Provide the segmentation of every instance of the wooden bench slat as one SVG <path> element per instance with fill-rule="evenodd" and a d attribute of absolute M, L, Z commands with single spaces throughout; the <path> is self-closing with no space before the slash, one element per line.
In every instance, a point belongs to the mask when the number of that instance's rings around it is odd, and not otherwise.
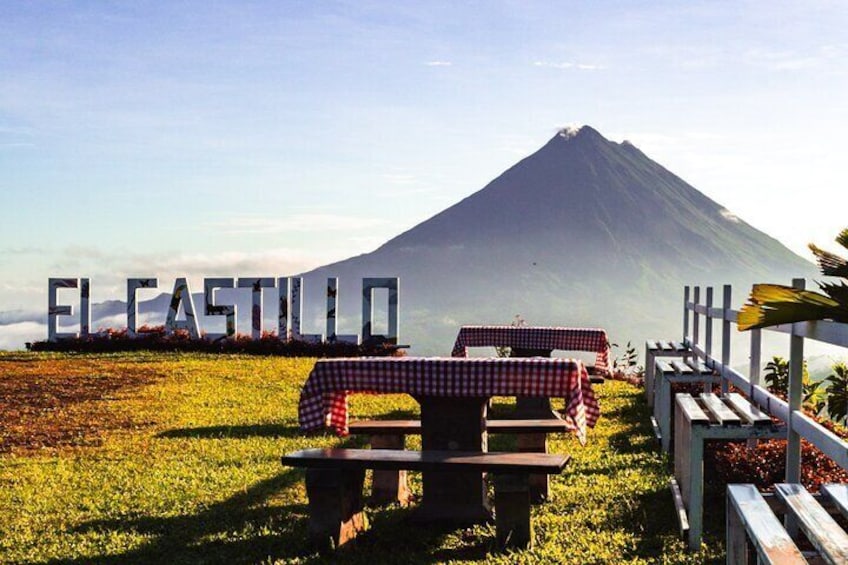
<path fill-rule="evenodd" d="M 672 345 L 675 350 L 676 351 L 680 353 L 684 353 L 688 352 L 688 347 L 683 344 L 680 342 L 672 342 Z"/>
<path fill-rule="evenodd" d="M 687 364 L 676 360 L 671 362 L 671 366 L 673 367 L 675 373 L 680 374 L 692 374 L 694 369 Z"/>
<path fill-rule="evenodd" d="M 570 459 L 569 455 L 536 453 L 505 453 L 453 451 L 410 451 L 386 449 L 367 449 L 315 448 L 289 453 L 282 457 L 282 464 L 296 467 L 327 468 L 432 471 L 442 471 L 446 470 L 492 472 L 497 473 L 537 473 L 558 474 L 562 471 Z"/>
<path fill-rule="evenodd" d="M 768 504 L 753 484 L 732 484 L 727 487 L 729 511 L 735 511 L 748 533 L 749 538 L 756 549 L 761 561 L 765 563 L 805 563 L 803 555 L 788 534 L 781 523 L 772 512 Z"/>
<path fill-rule="evenodd" d="M 670 362 L 660 359 L 656 360 L 656 368 L 662 373 L 674 373 L 676 372 L 674 368 Z"/>
<path fill-rule="evenodd" d="M 497 420 L 487 420 L 486 425 L 487 431 L 493 433 L 508 433 L 512 434 L 529 433 L 543 433 L 568 432 L 568 425 L 564 420 L 550 419 L 499 419 Z M 349 430 L 351 434 L 390 435 L 417 435 L 421 433 L 421 420 L 365 420 L 350 423 Z"/>
<path fill-rule="evenodd" d="M 690 394 L 682 393 L 678 393 L 675 398 L 677 404 L 680 409 L 683 410 L 686 417 L 693 425 L 709 425 L 710 420 L 706 413 L 701 408 Z"/>
<path fill-rule="evenodd" d="M 671 351 L 673 348 L 670 343 L 670 342 L 663 340 L 659 340 L 658 344 L 661 348 L 662 350 L 667 351 Z"/>
<path fill-rule="evenodd" d="M 685 363 L 690 369 L 693 373 L 706 374 L 710 374 L 713 372 L 703 361 L 690 358 L 685 360 Z"/>
<path fill-rule="evenodd" d="M 795 516 L 800 527 L 810 541 L 822 555 L 825 559 L 834 564 L 843 564 L 848 563 L 848 536 L 822 506 L 800 484 L 792 484 L 782 483 L 775 485 L 775 492 L 777 496 L 786 506 L 788 512 Z"/>
<path fill-rule="evenodd" d="M 654 340 L 646 340 L 646 347 L 650 350 L 655 350 L 659 348 L 658 343 Z"/>
<path fill-rule="evenodd" d="M 720 425 L 725 426 L 737 426 L 741 425 L 741 420 L 739 416 L 727 407 L 717 395 L 712 393 L 701 393 L 700 398 L 707 410 Z"/>
<path fill-rule="evenodd" d="M 829 484 L 820 486 L 820 491 L 822 495 L 830 500 L 843 516 L 848 517 L 848 485 L 844 484 Z"/>
<path fill-rule="evenodd" d="M 726 401 L 747 423 L 756 426 L 767 426 L 773 423 L 770 417 L 759 409 L 738 393 L 730 393 L 724 397 Z"/>

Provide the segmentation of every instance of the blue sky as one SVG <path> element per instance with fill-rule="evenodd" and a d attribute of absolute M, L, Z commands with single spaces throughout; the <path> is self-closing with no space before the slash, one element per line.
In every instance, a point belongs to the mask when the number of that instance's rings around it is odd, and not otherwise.
<path fill-rule="evenodd" d="M 746 220 L 802 253 L 807 241 L 827 244 L 847 222 L 842 206 L 848 162 L 843 156 L 848 118 L 848 6 L 843 2 L 167 2 L 5 2 L 0 5 L 0 209 L 0 310 L 46 310 L 47 276 L 91 276 L 95 301 L 122 297 L 127 276 L 159 276 L 161 287 L 170 287 L 176 275 L 200 276 L 286 275 L 369 250 L 479 189 L 568 124 L 589 124 L 616 142 L 627 138 L 656 160 Z"/>

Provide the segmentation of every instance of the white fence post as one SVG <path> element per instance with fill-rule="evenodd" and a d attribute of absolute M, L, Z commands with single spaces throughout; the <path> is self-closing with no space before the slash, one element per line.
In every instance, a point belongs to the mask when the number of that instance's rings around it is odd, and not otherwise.
<path fill-rule="evenodd" d="M 730 316 L 731 304 L 731 296 L 732 292 L 731 285 L 725 284 L 723 288 L 722 321 L 722 348 L 721 361 L 723 368 L 729 367 L 731 356 L 731 340 L 730 336 L 731 328 Z M 721 381 L 721 393 L 726 395 L 729 391 L 729 385 L 728 381 L 724 375 L 723 369 Z"/>
<path fill-rule="evenodd" d="M 692 315 L 693 319 L 693 330 L 692 339 L 693 345 L 699 345 L 699 316 L 696 310 L 699 304 L 700 300 L 700 287 L 695 285 L 694 291 Z"/>
<path fill-rule="evenodd" d="M 706 287 L 706 295 L 705 304 L 706 308 L 705 325 L 705 353 L 707 358 L 712 358 L 712 352 L 713 324 L 713 319 L 710 311 L 713 306 L 713 287 Z"/>
<path fill-rule="evenodd" d="M 684 297 L 683 320 L 683 340 L 685 344 L 685 342 L 689 336 L 689 315 L 688 304 L 690 300 L 690 288 L 688 285 L 684 287 Z"/>
<path fill-rule="evenodd" d="M 789 379 L 788 388 L 789 417 L 787 423 L 786 483 L 800 483 L 801 467 L 801 446 L 800 437 L 793 424 L 795 412 L 801 409 L 803 393 L 803 372 L 804 338 L 800 335 L 796 335 L 797 324 L 792 324 L 792 333 L 790 339 Z M 802 279 L 793 279 L 792 286 L 797 289 L 804 290 L 806 281 Z"/>

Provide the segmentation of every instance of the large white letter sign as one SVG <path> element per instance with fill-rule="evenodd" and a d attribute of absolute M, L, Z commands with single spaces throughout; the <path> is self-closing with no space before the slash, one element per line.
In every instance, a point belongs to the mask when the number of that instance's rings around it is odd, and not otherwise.
<path fill-rule="evenodd" d="M 199 339 L 199 330 L 190 289 L 186 278 L 182 277 L 176 279 L 174 288 L 165 324 L 167 333 L 173 334 L 177 330 L 186 330 L 193 339 Z M 179 309 L 180 303 L 183 303 L 186 319 L 177 321 L 177 316 Z"/>
<path fill-rule="evenodd" d="M 73 278 L 48 278 L 48 341 L 54 342 L 61 339 L 70 339 L 88 336 L 91 322 L 89 302 L 90 284 L 88 278 L 79 279 Z M 80 288 L 80 332 L 64 333 L 58 332 L 58 316 L 73 315 L 73 308 L 69 305 L 58 305 L 57 292 L 58 288 Z"/>
<path fill-rule="evenodd" d="M 322 343 L 324 335 L 320 334 L 301 334 L 302 290 L 302 277 L 291 277 L 291 303 L 290 307 L 291 315 L 291 339 L 313 343 Z"/>
<path fill-rule="evenodd" d="M 399 278 L 384 278 L 363 278 L 362 283 L 362 340 L 364 344 L 370 341 L 384 341 L 396 345 L 398 341 L 398 314 L 399 292 Z M 378 288 L 388 288 L 388 333 L 384 335 L 372 335 L 373 309 L 373 291 Z"/>
<path fill-rule="evenodd" d="M 207 332 L 206 338 L 213 341 L 236 335 L 237 326 L 237 308 L 235 304 L 217 304 L 215 299 L 216 297 L 216 290 L 222 288 L 235 288 L 234 278 L 206 278 L 204 281 L 205 316 L 226 316 L 225 325 L 225 333 L 217 333 Z"/>
<path fill-rule="evenodd" d="M 127 335 L 131 338 L 137 337 L 138 333 L 137 327 L 138 307 L 136 292 L 139 288 L 158 288 L 158 278 L 128 278 L 127 283 Z"/>
<path fill-rule="evenodd" d="M 262 294 L 263 288 L 274 288 L 276 279 L 268 277 L 239 278 L 237 285 L 240 288 L 252 288 L 251 333 L 253 339 L 260 339 L 263 327 L 262 302 Z"/>
<path fill-rule="evenodd" d="M 290 281 L 288 277 L 281 277 L 277 279 L 278 301 L 278 327 L 277 325 L 278 338 L 285 341 L 289 340 L 288 322 L 289 308 Z"/>
<path fill-rule="evenodd" d="M 326 322 L 326 336 L 327 342 L 334 343 L 348 343 L 359 344 L 359 336 L 354 334 L 352 335 L 341 335 L 337 334 L 338 287 L 338 278 L 327 278 L 327 299 Z"/>

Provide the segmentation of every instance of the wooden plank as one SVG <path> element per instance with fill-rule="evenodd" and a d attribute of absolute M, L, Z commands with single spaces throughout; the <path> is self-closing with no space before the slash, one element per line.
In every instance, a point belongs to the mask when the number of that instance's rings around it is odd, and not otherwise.
<path fill-rule="evenodd" d="M 685 537 L 687 535 L 689 528 L 689 523 L 685 506 L 677 480 L 673 478 L 669 481 L 678 520 L 679 529 L 681 537 Z"/>
<path fill-rule="evenodd" d="M 672 346 L 677 353 L 681 353 L 681 354 L 689 352 L 687 347 L 680 342 L 672 342 Z"/>
<path fill-rule="evenodd" d="M 829 484 L 820 486 L 820 491 L 824 498 L 834 505 L 843 516 L 848 517 L 848 485 L 844 484 Z"/>
<path fill-rule="evenodd" d="M 756 426 L 769 426 L 773 423 L 770 417 L 753 405 L 741 395 L 737 393 L 730 393 L 724 397 L 727 404 L 747 423 Z"/>
<path fill-rule="evenodd" d="M 692 368 L 687 364 L 676 360 L 671 362 L 671 364 L 676 374 L 692 374 L 693 372 Z"/>
<path fill-rule="evenodd" d="M 793 324 L 786 324 L 762 328 L 765 330 L 794 335 L 822 342 L 844 347 L 848 347 L 848 324 L 824 320 L 817 321 L 800 322 Z"/>
<path fill-rule="evenodd" d="M 552 419 L 516 419 L 512 420 L 487 420 L 486 425 L 487 431 L 493 433 L 517 434 L 524 433 L 555 433 L 560 432 L 564 433 L 568 431 L 568 424 L 564 420 Z M 421 420 L 365 420 L 350 423 L 349 428 L 350 434 L 385 435 L 416 435 L 421 433 Z"/>
<path fill-rule="evenodd" d="M 690 369 L 692 373 L 712 374 L 712 369 L 707 366 L 703 361 L 694 359 L 687 359 L 686 364 Z"/>
<path fill-rule="evenodd" d="M 710 420 L 706 413 L 705 413 L 690 394 L 680 393 L 676 395 L 675 400 L 677 404 L 677 409 L 683 413 L 690 424 L 709 426 Z"/>
<path fill-rule="evenodd" d="M 848 562 L 848 535 L 813 497 L 810 493 L 799 484 L 782 483 L 775 485 L 775 495 L 787 505 L 787 512 L 796 518 L 800 527 L 813 545 L 828 563 L 844 565 Z"/>
<path fill-rule="evenodd" d="M 661 340 L 660 339 L 658 343 L 659 345 L 663 351 L 668 352 L 672 350 L 673 349 L 669 341 Z"/>
<path fill-rule="evenodd" d="M 659 348 L 658 343 L 654 340 L 646 340 L 646 346 L 648 350 L 655 350 Z"/>
<path fill-rule="evenodd" d="M 741 522 L 757 552 L 761 562 L 771 564 L 788 564 L 805 563 L 803 556 L 782 525 L 754 485 L 748 484 L 732 484 L 727 487 L 728 504 L 727 513 L 734 512 Z"/>
<path fill-rule="evenodd" d="M 833 433 L 822 426 L 800 411 L 794 411 L 791 416 L 794 429 L 799 434 L 819 449 L 830 458 L 838 465 L 844 469 L 848 469 L 848 444 Z"/>
<path fill-rule="evenodd" d="M 315 448 L 290 453 L 282 456 L 282 463 L 289 466 L 314 468 L 379 469 L 401 469 L 419 471 L 463 471 L 537 473 L 560 473 L 571 458 L 567 455 L 534 453 L 502 453 L 430 450 L 424 451 L 367 449 Z"/>
<path fill-rule="evenodd" d="M 675 369 L 672 364 L 668 362 L 661 359 L 656 359 L 656 368 L 662 373 L 676 373 Z M 657 378 L 655 374 L 655 379 Z"/>
<path fill-rule="evenodd" d="M 661 429 L 655 417 L 651 415 L 650 419 L 654 434 L 656 439 L 658 443 L 662 444 L 662 434 Z"/>
<path fill-rule="evenodd" d="M 712 393 L 701 393 L 700 399 L 708 411 L 720 426 L 740 426 L 742 422 L 739 416 L 725 405 L 722 401 L 720 397 Z"/>

